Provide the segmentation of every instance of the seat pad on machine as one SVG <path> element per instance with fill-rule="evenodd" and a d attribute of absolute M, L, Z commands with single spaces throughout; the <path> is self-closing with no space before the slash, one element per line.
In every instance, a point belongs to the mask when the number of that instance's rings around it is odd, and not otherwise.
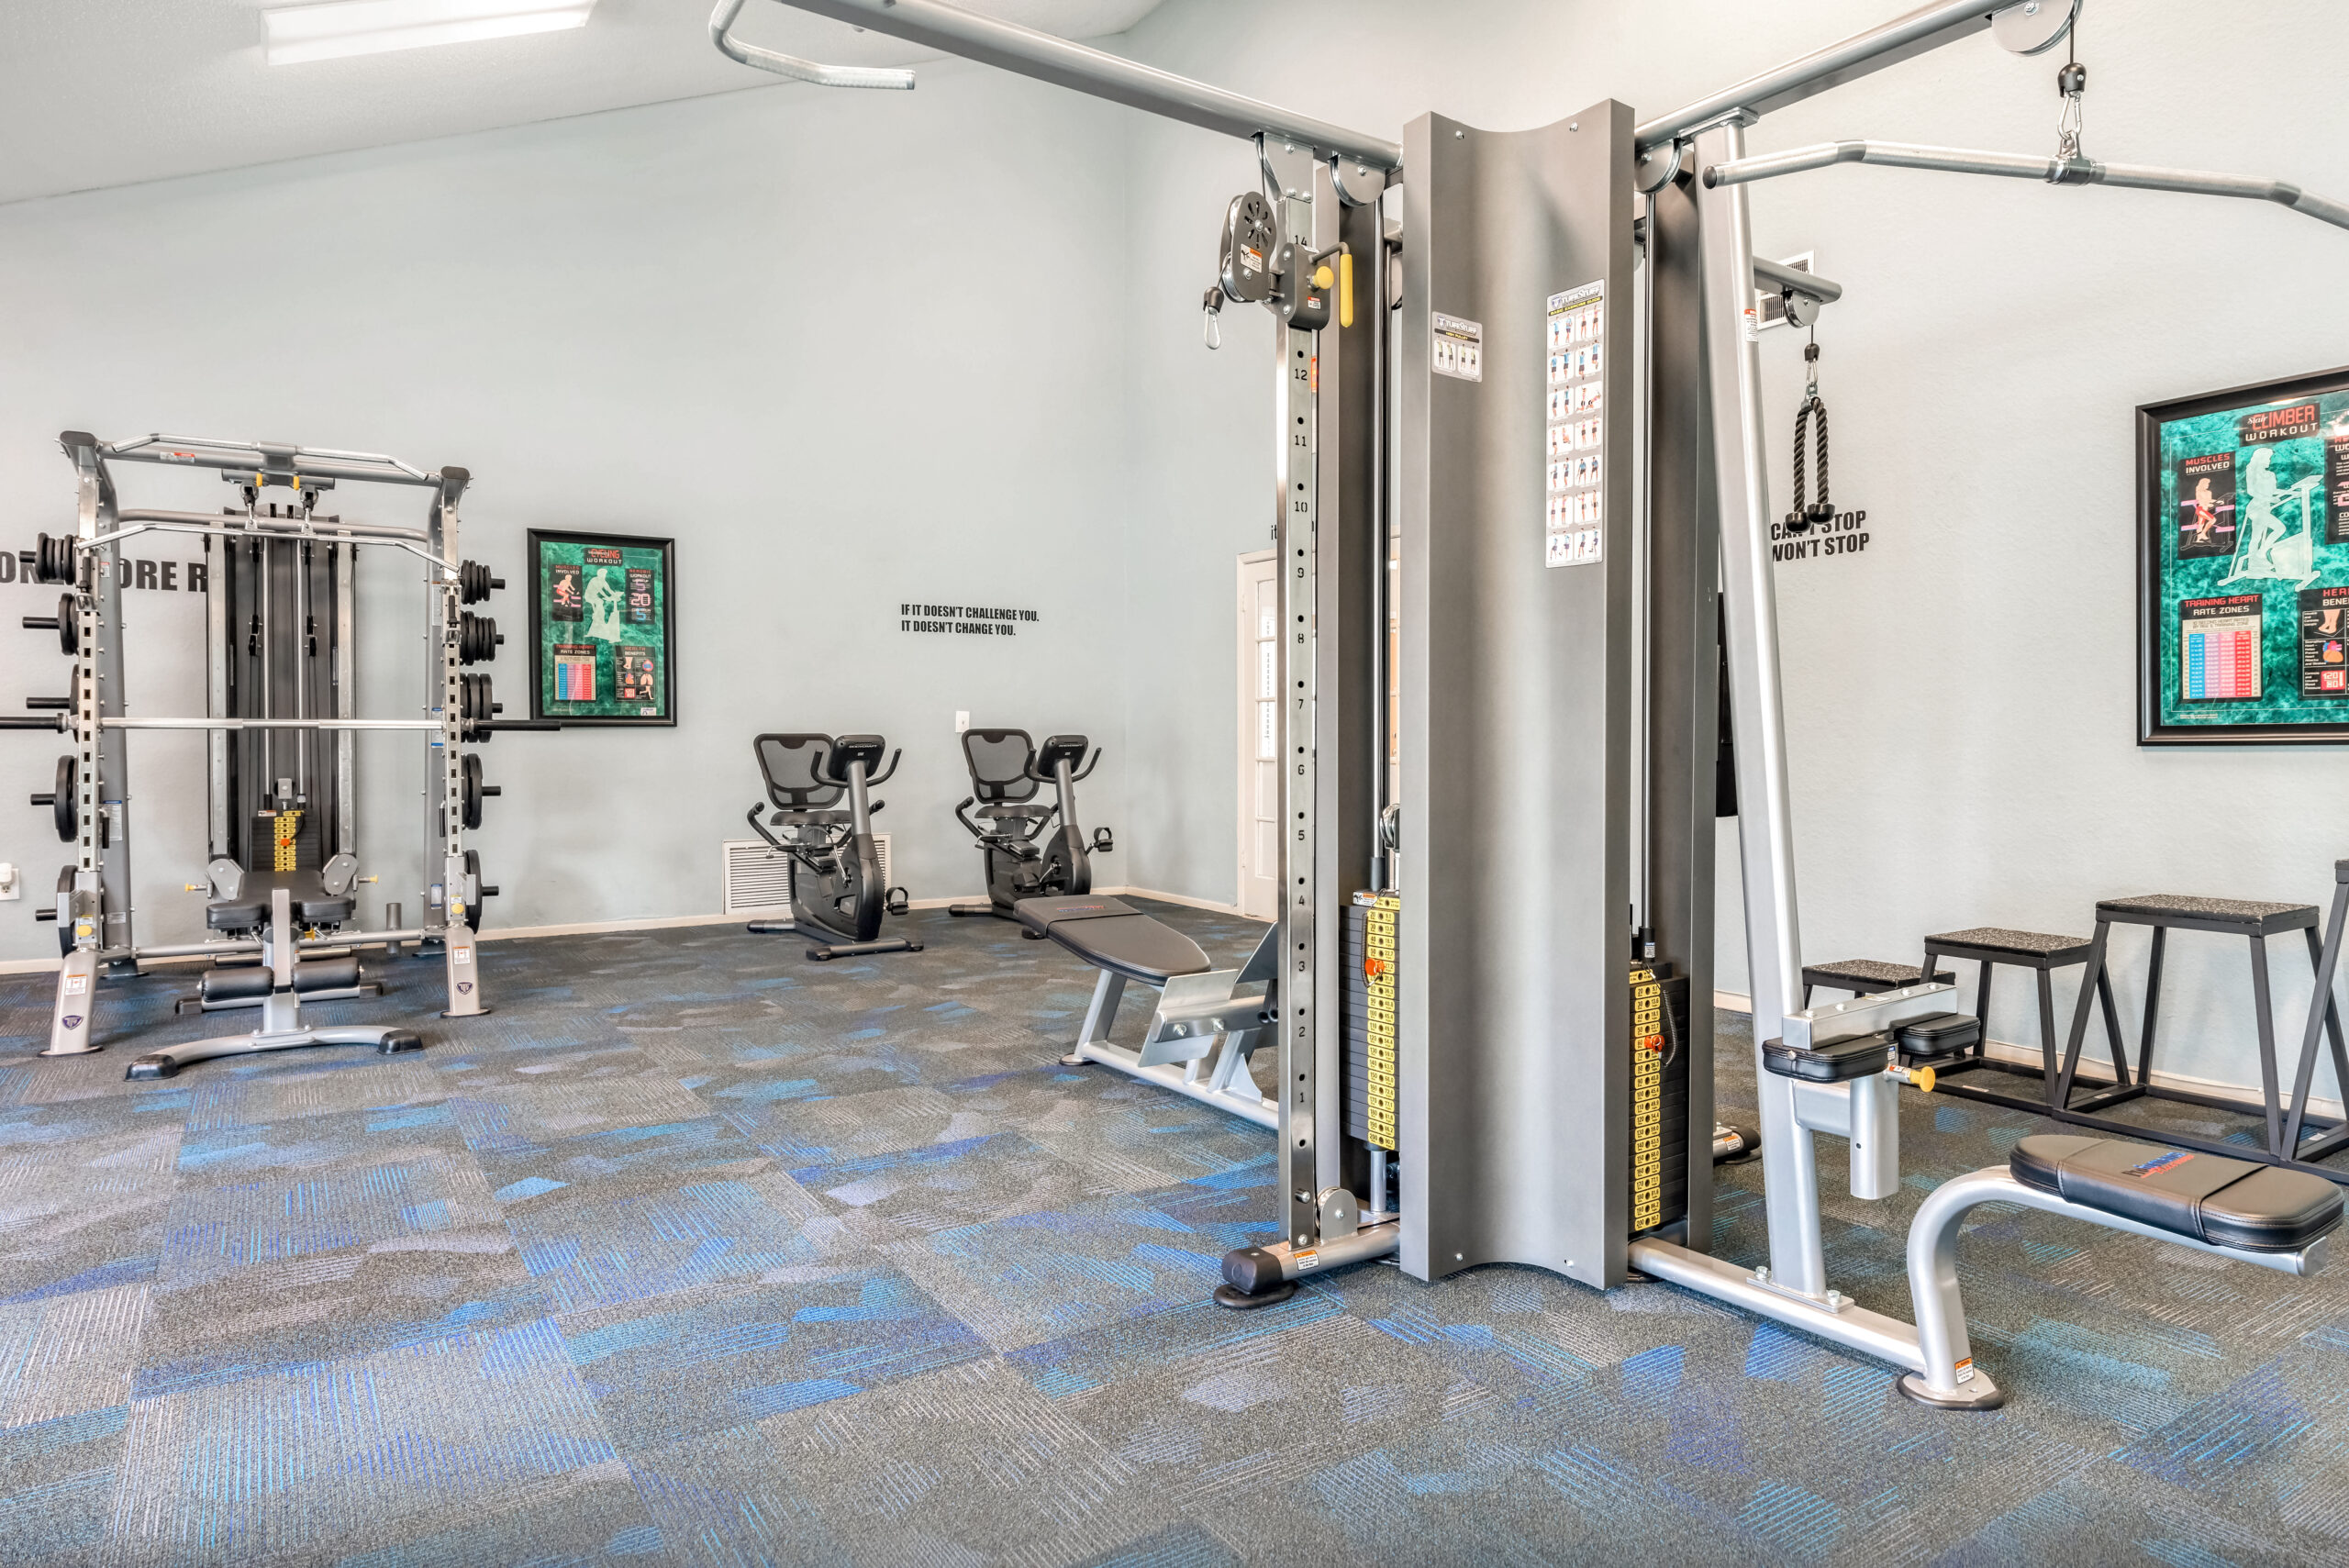
<path fill-rule="evenodd" d="M 2319 1176 L 2260 1163 L 2130 1141 L 2074 1136 L 2039 1135 L 2021 1139 L 2010 1156 L 2009 1172 L 2018 1181 L 2075 1203 L 2216 1245 L 2257 1251 L 2295 1251 L 2337 1227 L 2344 1211 L 2341 1187 Z"/>
<path fill-rule="evenodd" d="M 257 870 L 245 872 L 237 897 L 213 900 L 207 906 L 207 925 L 214 929 L 231 930 L 249 929 L 269 924 L 273 892 L 281 885 L 288 889 L 294 919 L 313 924 L 340 924 L 351 918 L 355 911 L 355 899 L 348 894 L 339 896 L 328 895 L 317 869 L 292 871 Z"/>
<path fill-rule="evenodd" d="M 1094 895 L 1021 899 L 1014 907 L 1015 916 L 1025 928 L 1052 940 L 1097 967 L 1154 986 L 1162 986 L 1173 976 L 1208 972 L 1213 966 L 1202 949 L 1181 932 L 1115 898 Z"/>

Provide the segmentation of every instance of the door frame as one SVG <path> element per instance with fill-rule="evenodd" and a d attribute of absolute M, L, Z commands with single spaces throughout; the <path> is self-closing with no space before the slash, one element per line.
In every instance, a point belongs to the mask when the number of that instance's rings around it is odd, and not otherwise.
<path fill-rule="evenodd" d="M 1277 552 L 1271 548 L 1240 554 L 1236 562 L 1237 630 L 1235 683 L 1237 739 L 1234 801 L 1239 809 L 1235 838 L 1234 907 L 1244 913 L 1250 867 L 1249 842 L 1253 817 L 1255 750 L 1257 738 L 1255 683 L 1258 673 L 1252 568 L 1275 562 Z"/>

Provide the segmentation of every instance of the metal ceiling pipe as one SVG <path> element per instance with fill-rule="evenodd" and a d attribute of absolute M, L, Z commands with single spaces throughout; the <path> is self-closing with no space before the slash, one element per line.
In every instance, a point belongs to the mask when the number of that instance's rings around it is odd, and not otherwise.
<path fill-rule="evenodd" d="M 1707 187 L 1738 184 L 1843 163 L 1856 162 L 1912 169 L 2026 179 L 2058 184 L 2093 184 L 2269 201 L 2339 228 L 2349 228 L 2349 207 L 2281 181 L 2147 166 L 2108 164 L 2083 159 L 2068 162 L 2051 157 L 1862 140 L 1844 140 L 1715 164 L 1703 171 Z"/>
<path fill-rule="evenodd" d="M 719 51 L 731 60 L 796 81 L 826 87 L 897 90 L 913 90 L 917 81 L 911 70 L 825 65 L 734 39 L 729 31 L 746 0 L 719 0 L 708 22 L 712 42 Z"/>
<path fill-rule="evenodd" d="M 1039 31 L 971 12 L 940 0 L 781 0 L 796 8 L 1192 125 L 1248 139 L 1257 136 L 1313 149 L 1324 158 L 1334 157 L 1384 173 L 1401 168 L 1401 146 Z"/>

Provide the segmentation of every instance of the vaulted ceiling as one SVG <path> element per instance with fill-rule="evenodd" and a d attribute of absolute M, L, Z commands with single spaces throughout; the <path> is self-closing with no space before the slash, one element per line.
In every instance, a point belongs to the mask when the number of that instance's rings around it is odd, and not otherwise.
<path fill-rule="evenodd" d="M 784 83 L 720 57 L 708 40 L 709 0 L 599 0 L 588 26 L 573 30 L 273 68 L 264 61 L 262 0 L 7 0 L 0 5 L 0 202 L 406 141 L 734 90 L 827 91 Z M 749 41 L 829 63 L 900 65 L 928 58 L 908 46 L 761 0 L 751 0 L 735 31 Z M 1159 0 L 965 0 L 970 8 L 1069 37 L 1094 38 L 1122 32 L 1154 8 Z"/>

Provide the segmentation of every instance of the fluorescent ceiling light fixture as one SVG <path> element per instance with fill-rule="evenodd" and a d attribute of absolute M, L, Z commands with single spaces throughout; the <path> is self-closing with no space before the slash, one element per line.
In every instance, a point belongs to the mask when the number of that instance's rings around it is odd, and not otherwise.
<path fill-rule="evenodd" d="M 440 45 L 570 29 L 585 26 L 596 0 L 333 0 L 329 3 L 273 7 L 263 11 L 269 64 L 291 64 Z"/>

